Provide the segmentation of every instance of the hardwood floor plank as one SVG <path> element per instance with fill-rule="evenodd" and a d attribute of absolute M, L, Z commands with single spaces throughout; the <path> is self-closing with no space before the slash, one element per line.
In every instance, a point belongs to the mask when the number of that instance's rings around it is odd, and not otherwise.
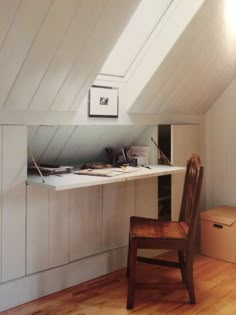
<path fill-rule="evenodd" d="M 126 306 L 127 282 L 124 269 L 115 272 L 42 298 L 8 310 L 0 313 L 3 315 L 125 315 L 129 314 L 146 315 L 162 315 L 166 314 L 175 315 L 183 314 L 194 315 L 198 314 L 205 315 L 227 315 L 236 314 L 236 265 L 208 257 L 202 256 L 198 254 L 195 258 L 194 266 L 195 286 L 197 301 L 197 305 L 190 305 L 187 292 L 183 290 L 170 289 L 161 291 L 149 290 L 137 290 L 134 309 L 127 311 Z M 152 282 L 159 281 L 180 281 L 180 274 L 178 270 L 158 266 L 154 266 L 141 263 L 138 266 L 138 282 L 147 279 Z M 168 253 L 164 256 L 172 259 L 175 257 L 173 253 Z"/>

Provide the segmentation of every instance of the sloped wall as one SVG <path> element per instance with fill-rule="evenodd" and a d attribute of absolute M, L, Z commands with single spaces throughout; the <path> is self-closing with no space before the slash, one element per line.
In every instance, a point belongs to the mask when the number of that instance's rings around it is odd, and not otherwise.
<path fill-rule="evenodd" d="M 12 1 L 2 0 L 0 4 L 0 110 L 29 111 L 68 111 L 77 109 L 95 79 L 107 56 L 139 3 L 139 0 L 122 0 L 118 1 L 100 0 L 39 0 L 31 1 L 25 0 L 21 1 L 17 0 Z"/>
<path fill-rule="evenodd" d="M 94 82 L 107 57 L 138 6 L 141 0 L 122 0 L 118 1 L 108 0 L 44 0 L 24 1 L 16 0 L 12 1 L 4 0 L 0 2 L 0 96 L 0 124 L 25 125 L 78 125 L 109 124 L 106 119 L 95 119 L 88 117 L 88 105 L 87 96 L 90 87 Z M 156 38 L 154 45 L 146 47 L 145 57 L 142 53 L 136 61 L 133 75 L 118 81 L 106 78 L 105 86 L 119 87 L 119 118 L 111 122 L 115 124 L 157 124 L 160 120 L 167 123 L 180 122 L 190 123 L 198 119 L 197 115 L 185 117 L 143 115 L 147 103 L 143 101 L 141 115 L 136 113 L 132 115 L 128 112 L 133 101 L 143 88 L 191 19 L 201 6 L 204 0 L 173 0 L 167 15 L 166 13 L 152 36 Z M 100 78 L 96 84 L 104 85 Z"/>
<path fill-rule="evenodd" d="M 139 94 L 132 106 L 130 110 L 136 112 L 159 114 L 163 113 L 176 114 L 194 114 L 198 115 L 206 113 L 206 112 L 230 83 L 236 74 L 236 46 L 235 17 L 230 28 L 228 24 L 229 20 L 233 20 L 232 16 L 227 16 L 227 10 L 235 11 L 234 1 L 210 0 L 204 3 L 185 29 L 175 44 L 162 61 L 158 67 L 152 67 L 153 73 L 146 85 L 139 89 Z M 173 30 L 160 44 L 155 54 L 150 59 L 150 64 L 154 59 L 158 60 L 160 52 L 167 44 L 170 37 L 174 34 Z M 138 68 L 140 80 L 147 75 L 148 61 L 143 67 L 143 75 L 140 76 L 142 63 Z M 133 89 L 138 89 L 138 78 Z M 184 15 L 185 7 L 180 17 L 181 22 Z M 199 1 L 194 1 L 195 5 L 199 5 Z M 191 6 L 191 1 L 187 1 L 189 6 Z M 179 27 L 179 21 L 175 24 Z"/>
<path fill-rule="evenodd" d="M 219 205 L 229 205 L 236 206 L 236 196 L 235 192 L 236 182 L 236 169 L 235 165 L 236 159 L 236 122 L 235 124 L 236 110 L 235 102 L 236 96 L 236 77 L 207 113 L 205 116 L 205 145 L 206 167 L 206 198 L 207 208 Z"/>
<path fill-rule="evenodd" d="M 150 145 L 151 149 L 150 154 L 152 163 L 155 163 L 156 159 L 156 150 L 150 139 L 152 137 L 157 138 L 157 131 L 156 126 L 72 126 L 37 126 L 28 128 L 28 145 L 36 161 L 39 163 L 74 164 L 76 165 L 91 162 L 106 161 L 105 147 L 114 147 L 118 149 L 125 145 L 135 144 L 138 145 Z M 29 156 L 29 162 L 31 160 Z"/>

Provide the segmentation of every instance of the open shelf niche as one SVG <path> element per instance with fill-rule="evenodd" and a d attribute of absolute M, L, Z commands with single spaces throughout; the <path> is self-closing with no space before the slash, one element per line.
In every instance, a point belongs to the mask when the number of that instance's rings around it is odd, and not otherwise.
<path fill-rule="evenodd" d="M 171 207 L 172 209 L 171 202 L 171 175 L 166 175 L 162 176 L 158 176 L 158 216 L 159 220 L 171 220 Z M 158 143 L 160 148 L 169 160 L 171 160 L 171 125 L 158 125 Z M 163 164 L 162 160 L 158 159 L 158 164 Z"/>

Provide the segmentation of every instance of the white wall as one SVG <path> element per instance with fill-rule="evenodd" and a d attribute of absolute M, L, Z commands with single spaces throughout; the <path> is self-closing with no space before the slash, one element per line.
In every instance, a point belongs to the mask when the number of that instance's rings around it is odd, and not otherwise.
<path fill-rule="evenodd" d="M 206 204 L 207 208 L 219 205 L 229 205 L 236 206 L 236 195 L 235 191 L 236 183 L 236 120 L 236 108 L 235 104 L 236 94 L 236 77 L 225 91 L 220 96 L 205 116 L 205 162 L 206 168 L 205 172 L 206 184 Z"/>

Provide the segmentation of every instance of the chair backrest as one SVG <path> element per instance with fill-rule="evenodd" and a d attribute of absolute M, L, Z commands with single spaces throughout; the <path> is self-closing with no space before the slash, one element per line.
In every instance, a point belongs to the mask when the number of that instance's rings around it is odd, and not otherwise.
<path fill-rule="evenodd" d="M 187 223 L 188 229 L 188 237 L 189 241 L 193 243 L 194 239 L 195 239 L 196 229 L 198 214 L 200 197 L 202 185 L 203 175 L 203 167 L 200 159 L 197 154 L 193 154 L 189 160 L 188 159 L 187 165 L 184 183 L 182 199 L 179 218 L 179 221 Z"/>

